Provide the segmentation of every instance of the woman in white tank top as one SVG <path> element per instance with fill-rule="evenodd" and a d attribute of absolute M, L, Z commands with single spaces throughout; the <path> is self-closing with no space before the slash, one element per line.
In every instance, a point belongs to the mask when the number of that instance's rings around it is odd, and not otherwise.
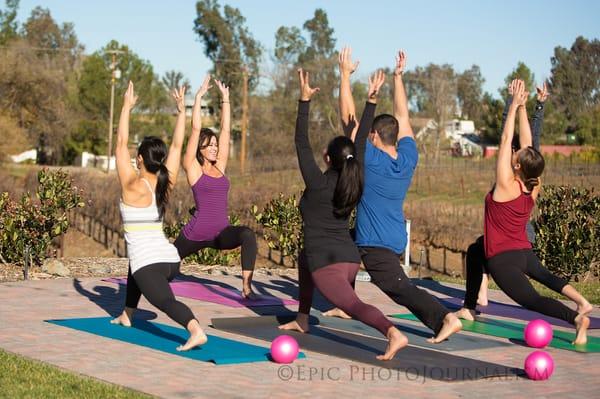
<path fill-rule="evenodd" d="M 130 263 L 128 272 L 125 310 L 112 323 L 129 327 L 142 293 L 149 302 L 187 329 L 190 334 L 188 341 L 176 349 L 183 351 L 191 349 L 206 342 L 207 338 L 189 307 L 176 299 L 169 285 L 170 281 L 179 273 L 180 261 L 177 250 L 167 239 L 162 229 L 162 221 L 170 190 L 175 183 L 178 174 L 185 130 L 185 108 L 184 104 L 185 86 L 171 93 L 177 104 L 178 114 L 172 143 L 168 151 L 164 142 L 159 137 L 145 137 L 139 146 L 136 162 L 139 173 L 132 167 L 128 148 L 129 124 L 129 115 L 137 100 L 131 81 L 125 94 L 118 129 L 117 145 L 115 150 L 117 171 L 122 191 L 120 206 Z"/>

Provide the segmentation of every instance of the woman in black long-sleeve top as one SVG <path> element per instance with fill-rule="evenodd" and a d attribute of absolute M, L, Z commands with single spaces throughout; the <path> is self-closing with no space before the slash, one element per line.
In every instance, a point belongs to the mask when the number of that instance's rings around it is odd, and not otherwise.
<path fill-rule="evenodd" d="M 335 137 L 328 145 L 326 154 L 327 170 L 323 173 L 316 163 L 308 137 L 308 126 L 310 97 L 320 89 L 310 87 L 308 73 L 299 69 L 301 92 L 296 125 L 295 142 L 300 168 L 306 187 L 300 202 L 300 209 L 303 219 L 304 248 L 299 257 L 300 304 L 296 320 L 279 327 L 308 333 L 309 327 L 308 320 L 315 286 L 332 303 L 354 318 L 377 329 L 390 340 L 384 354 L 376 357 L 381 360 L 389 360 L 408 343 L 407 338 L 376 308 L 359 300 L 352 286 L 360 265 L 360 256 L 348 230 L 348 221 L 350 214 L 360 199 L 363 183 L 361 162 L 368 132 L 373 121 L 376 95 L 384 80 L 381 70 L 369 83 L 369 100 L 363 113 L 355 145 L 350 139 L 344 136 Z"/>

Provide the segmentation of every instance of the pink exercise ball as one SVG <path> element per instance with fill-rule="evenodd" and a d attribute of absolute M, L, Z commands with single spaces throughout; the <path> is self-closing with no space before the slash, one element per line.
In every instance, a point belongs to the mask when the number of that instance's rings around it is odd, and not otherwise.
<path fill-rule="evenodd" d="M 526 326 L 524 330 L 524 338 L 526 343 L 531 347 L 538 348 L 542 348 L 548 345 L 551 341 L 553 337 L 553 332 L 552 327 L 549 323 L 545 321 L 540 319 L 536 319 L 529 322 Z"/>
<path fill-rule="evenodd" d="M 272 341 L 270 349 L 271 356 L 274 361 L 278 363 L 288 364 L 293 362 L 297 357 L 299 353 L 299 346 L 296 340 L 292 337 L 288 335 L 280 335 Z"/>
<path fill-rule="evenodd" d="M 526 373 L 530 379 L 535 380 L 545 380 L 549 378 L 552 374 L 554 370 L 554 362 L 552 357 L 546 352 L 537 350 L 528 355 L 525 361 L 524 368 Z"/>

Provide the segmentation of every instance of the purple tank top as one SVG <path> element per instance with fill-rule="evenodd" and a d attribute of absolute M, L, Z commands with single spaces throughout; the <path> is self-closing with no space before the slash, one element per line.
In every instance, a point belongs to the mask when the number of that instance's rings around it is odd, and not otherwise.
<path fill-rule="evenodd" d="M 195 213 L 183 229 L 183 234 L 187 239 L 195 241 L 205 241 L 212 240 L 224 229 L 229 226 L 228 215 L 228 193 L 230 185 L 228 178 L 224 175 L 219 178 L 212 177 L 204 173 L 192 187 L 196 208 Z"/>

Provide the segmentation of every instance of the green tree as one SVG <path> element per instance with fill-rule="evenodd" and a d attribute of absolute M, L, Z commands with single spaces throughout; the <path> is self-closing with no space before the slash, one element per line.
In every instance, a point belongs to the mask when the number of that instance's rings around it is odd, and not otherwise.
<path fill-rule="evenodd" d="M 597 111 L 597 107 L 600 102 L 600 40 L 596 39 L 590 41 L 580 36 L 575 41 L 569 50 L 558 45 L 554 50 L 554 55 L 551 59 L 552 66 L 551 73 L 551 91 L 553 100 L 556 104 L 557 112 L 564 114 L 567 124 L 564 133 L 579 133 L 581 122 L 592 120 L 593 116 L 583 116 Z M 582 132 L 580 139 L 584 142 L 592 137 Z"/>
<path fill-rule="evenodd" d="M 230 86 L 232 104 L 234 111 L 239 111 L 241 106 L 243 73 L 244 68 L 247 68 L 249 89 L 251 91 L 257 86 L 259 79 L 259 65 L 262 54 L 262 47 L 258 41 L 254 39 L 245 25 L 246 21 L 238 9 L 225 4 L 222 11 L 218 0 L 201 0 L 196 3 L 197 17 L 194 22 L 194 30 L 199 36 L 200 40 L 204 45 L 205 54 L 213 63 L 212 73 L 225 82 Z M 218 98 L 210 97 L 215 103 Z"/>
<path fill-rule="evenodd" d="M 152 134 L 165 137 L 170 134 L 172 121 L 164 115 L 166 107 L 170 105 L 165 89 L 149 62 L 142 59 L 126 45 L 113 40 L 100 50 L 87 57 L 83 62 L 77 87 L 77 96 L 82 114 L 82 119 L 69 138 L 67 149 L 71 159 L 82 151 L 89 151 L 98 154 L 106 154 L 107 133 L 110 103 L 111 67 L 112 57 L 109 51 L 114 50 L 123 51 L 117 57 L 116 67 L 122 72 L 121 78 L 115 81 L 115 103 L 114 107 L 115 115 L 115 129 L 122 103 L 122 94 L 125 90 L 129 80 L 133 81 L 140 96 L 131 122 L 132 139 Z"/>
<path fill-rule="evenodd" d="M 189 89 L 190 84 L 189 80 L 186 78 L 184 76 L 181 72 L 172 70 L 171 71 L 167 71 L 161 79 L 162 84 L 164 85 L 167 91 L 171 91 L 180 87 L 185 84 Z"/>
<path fill-rule="evenodd" d="M 501 128 L 502 116 L 505 105 L 503 100 L 494 98 L 490 93 L 486 92 L 483 96 L 482 102 L 481 113 L 482 118 L 480 127 L 483 140 L 492 144 L 498 144 L 501 136 Z"/>
<path fill-rule="evenodd" d="M 473 120 L 477 126 L 480 126 L 482 122 L 482 108 L 481 104 L 483 99 L 483 85 L 485 81 L 481 73 L 479 66 L 474 65 L 470 68 L 457 75 L 457 89 L 458 103 L 461 111 L 461 115 L 463 118 Z"/>
<path fill-rule="evenodd" d="M 505 79 L 505 83 L 504 87 L 500 88 L 499 91 L 503 99 L 506 99 L 508 96 L 508 86 L 512 80 L 516 79 L 520 79 L 524 81 L 526 90 L 528 90 L 531 96 L 535 94 L 535 86 L 536 88 L 535 78 L 534 74 L 526 64 L 520 61 L 517 65 Z"/>
<path fill-rule="evenodd" d="M 405 72 L 405 77 L 408 88 L 408 95 L 413 99 L 418 111 L 434 118 L 438 127 L 435 137 L 432 138 L 431 143 L 424 143 L 423 148 L 426 152 L 430 150 L 433 151 L 434 158 L 438 159 L 441 143 L 444 138 L 444 131 L 446 122 L 455 116 L 457 101 L 457 80 L 456 73 L 451 65 L 447 64 L 439 65 L 430 63 L 425 67 L 416 67 L 414 71 Z"/>
<path fill-rule="evenodd" d="M 62 157 L 62 146 L 67 135 L 71 130 L 76 121 L 75 111 L 71 101 L 74 92 L 77 61 L 83 48 L 78 42 L 72 24 L 58 25 L 48 10 L 36 7 L 21 29 L 22 36 L 12 39 L 3 50 L 3 61 L 0 65 L 0 105 L 6 115 L 16 121 L 19 127 L 27 132 L 27 141 L 38 148 L 41 163 L 59 163 Z"/>
<path fill-rule="evenodd" d="M 6 10 L 0 10 L 0 45 L 4 46 L 11 40 L 18 36 L 18 31 L 17 33 L 18 25 L 16 20 L 19 4 L 19 0 L 5 0 Z"/>

